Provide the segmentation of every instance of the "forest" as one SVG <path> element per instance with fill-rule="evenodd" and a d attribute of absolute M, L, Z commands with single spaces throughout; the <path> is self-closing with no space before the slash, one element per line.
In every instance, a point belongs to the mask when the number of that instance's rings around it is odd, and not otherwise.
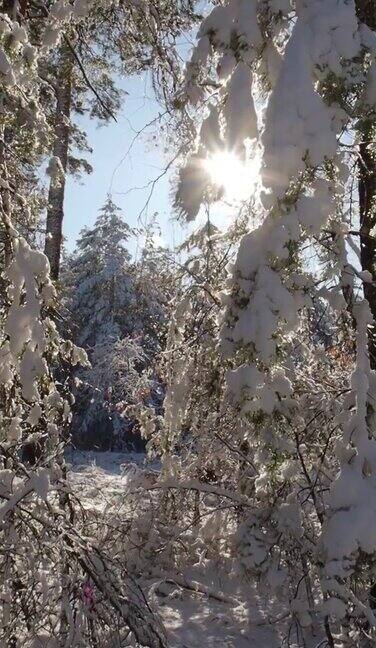
<path fill-rule="evenodd" d="M 376 648 L 376 0 L 0 0 L 0 648 Z M 103 204 L 95 215 L 83 199 L 75 207 L 82 228 L 73 246 L 67 240 L 67 206 L 73 181 L 85 184 L 102 153 L 87 133 L 92 126 L 104 128 L 110 141 L 125 104 L 132 99 L 133 79 L 148 79 L 157 113 L 126 144 L 125 157 L 136 143 L 147 148 L 146 130 L 164 161 L 164 170 L 149 183 L 145 161 L 140 183 L 158 199 L 163 177 L 169 185 L 169 218 L 181 232 L 180 243 L 158 239 L 158 215 L 146 221 L 122 207 L 104 179 L 100 186 Z"/>

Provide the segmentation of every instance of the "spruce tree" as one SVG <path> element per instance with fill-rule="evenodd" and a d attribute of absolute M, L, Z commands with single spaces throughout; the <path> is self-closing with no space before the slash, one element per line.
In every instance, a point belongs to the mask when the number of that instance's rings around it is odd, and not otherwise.
<path fill-rule="evenodd" d="M 156 313 L 153 307 L 153 285 L 139 279 L 139 269 L 127 251 L 126 244 L 133 232 L 121 217 L 119 209 L 109 196 L 93 227 L 84 229 L 78 239 L 76 251 L 69 260 L 63 281 L 67 283 L 68 300 L 67 305 L 73 319 L 73 334 L 76 343 L 86 349 L 92 369 L 79 372 L 76 377 L 82 384 L 78 396 L 73 425 L 73 435 L 76 442 L 87 447 L 100 447 L 105 449 L 127 445 L 142 447 L 138 434 L 131 435 L 136 423 L 123 413 L 144 399 L 150 397 L 153 382 L 142 372 L 159 348 L 156 334 L 149 328 L 152 322 L 156 331 L 163 321 L 163 311 Z"/>

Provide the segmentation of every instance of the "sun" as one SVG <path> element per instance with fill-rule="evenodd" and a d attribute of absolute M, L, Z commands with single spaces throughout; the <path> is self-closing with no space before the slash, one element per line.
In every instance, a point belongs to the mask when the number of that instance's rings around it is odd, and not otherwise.
<path fill-rule="evenodd" d="M 256 158 L 252 158 L 246 161 L 241 160 L 236 154 L 230 151 L 218 151 L 205 160 L 205 167 L 211 178 L 211 182 L 219 188 L 222 188 L 226 199 L 232 202 L 244 201 L 250 198 L 256 184 L 259 173 L 260 163 Z"/>

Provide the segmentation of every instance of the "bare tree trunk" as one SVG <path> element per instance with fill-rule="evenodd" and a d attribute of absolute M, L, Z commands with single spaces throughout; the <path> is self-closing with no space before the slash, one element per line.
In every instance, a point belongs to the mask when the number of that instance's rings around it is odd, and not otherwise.
<path fill-rule="evenodd" d="M 16 19 L 18 14 L 25 18 L 28 5 L 28 0 L 12 0 L 3 0 L 0 4 L 2 12 L 7 13 L 12 19 Z"/>
<path fill-rule="evenodd" d="M 11 218 L 10 220 L 11 207 L 10 194 L 8 189 L 3 187 L 0 191 L 0 210 L 3 230 L 2 234 L 4 253 L 4 266 L 5 268 L 9 266 L 12 256 L 12 241 L 10 233 L 11 227 Z M 6 186 L 8 182 L 8 176 L 5 152 L 5 129 L 3 128 L 0 133 L 0 175 Z"/>
<path fill-rule="evenodd" d="M 3 0 L 2 5 L 2 12 L 6 13 L 11 17 L 13 17 L 13 14 L 15 10 L 15 0 Z"/>
<path fill-rule="evenodd" d="M 360 157 L 359 166 L 359 200 L 360 222 L 360 245 L 362 270 L 367 270 L 372 276 L 376 283 L 376 241 L 371 235 L 371 231 L 376 225 L 376 156 L 372 150 L 375 130 L 374 120 L 369 119 L 364 122 L 361 132 L 361 142 L 359 151 Z M 360 20 L 372 30 L 376 30 L 376 6 L 374 0 L 356 0 L 357 13 Z M 372 314 L 376 323 L 376 289 L 374 285 L 364 282 L 364 294 L 369 303 Z M 374 328 L 369 335 L 369 343 L 370 361 L 372 369 L 376 369 L 376 332 Z"/>
<path fill-rule="evenodd" d="M 367 270 L 373 278 L 373 282 L 376 282 L 376 258 L 375 254 L 376 242 L 375 238 L 371 236 L 371 231 L 376 225 L 376 160 L 373 153 L 369 149 L 369 143 L 373 138 L 374 126 L 369 122 L 364 125 L 360 147 L 359 176 L 360 244 L 361 265 L 363 270 Z M 374 319 L 376 322 L 376 286 L 364 281 L 363 287 L 365 296 L 368 301 Z M 370 330 L 369 341 L 370 364 L 372 369 L 376 369 L 376 333 L 374 329 Z"/>
<path fill-rule="evenodd" d="M 371 275 L 375 285 L 376 279 L 376 270 L 375 239 L 371 235 L 371 231 L 376 225 L 376 157 L 372 149 L 373 145 L 375 128 L 374 120 L 370 118 L 364 121 L 360 131 L 361 141 L 359 152 L 360 157 L 358 166 L 359 182 L 359 206 L 360 228 L 360 254 L 362 270 L 367 270 Z M 356 9 L 359 20 L 371 29 L 376 31 L 376 9 L 375 0 L 356 0 Z M 368 302 L 375 322 L 376 322 L 376 286 L 365 282 L 363 284 L 364 294 Z M 376 370 L 376 331 L 374 326 L 369 332 L 369 352 L 371 369 Z M 376 583 L 372 583 L 369 593 L 370 604 L 373 609 L 376 595 Z M 374 419 L 374 408 L 370 408 L 370 420 Z M 374 644 L 371 638 L 366 645 L 370 647 Z"/>
<path fill-rule="evenodd" d="M 60 58 L 58 76 L 56 85 L 57 101 L 55 120 L 55 140 L 53 150 L 53 155 L 59 158 L 65 173 L 67 169 L 70 128 L 69 121 L 70 117 L 72 94 L 73 56 L 71 50 L 64 44 L 60 51 Z M 62 229 L 64 213 L 65 177 L 58 184 L 51 179 L 49 191 L 46 228 L 45 253 L 49 260 L 51 269 L 51 278 L 56 281 L 59 276 L 62 240 Z"/>

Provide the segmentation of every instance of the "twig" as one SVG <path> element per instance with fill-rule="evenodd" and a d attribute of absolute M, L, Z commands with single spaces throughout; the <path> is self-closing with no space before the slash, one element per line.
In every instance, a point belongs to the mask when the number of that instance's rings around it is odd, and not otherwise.
<path fill-rule="evenodd" d="M 63 37 L 75 60 L 88 87 L 93 93 L 102 107 L 112 118 L 116 123 L 117 120 L 115 115 L 109 106 L 105 103 L 96 90 L 90 81 L 87 75 L 83 65 L 81 61 L 67 35 L 64 33 Z"/>
<path fill-rule="evenodd" d="M 179 585 L 178 586 L 191 591 L 203 594 L 213 599 L 221 602 L 230 604 L 235 606 L 239 606 L 241 601 L 220 591 L 215 590 L 212 588 L 196 581 L 191 581 L 179 576 L 167 577 L 160 575 L 162 583 L 163 582 Z"/>

